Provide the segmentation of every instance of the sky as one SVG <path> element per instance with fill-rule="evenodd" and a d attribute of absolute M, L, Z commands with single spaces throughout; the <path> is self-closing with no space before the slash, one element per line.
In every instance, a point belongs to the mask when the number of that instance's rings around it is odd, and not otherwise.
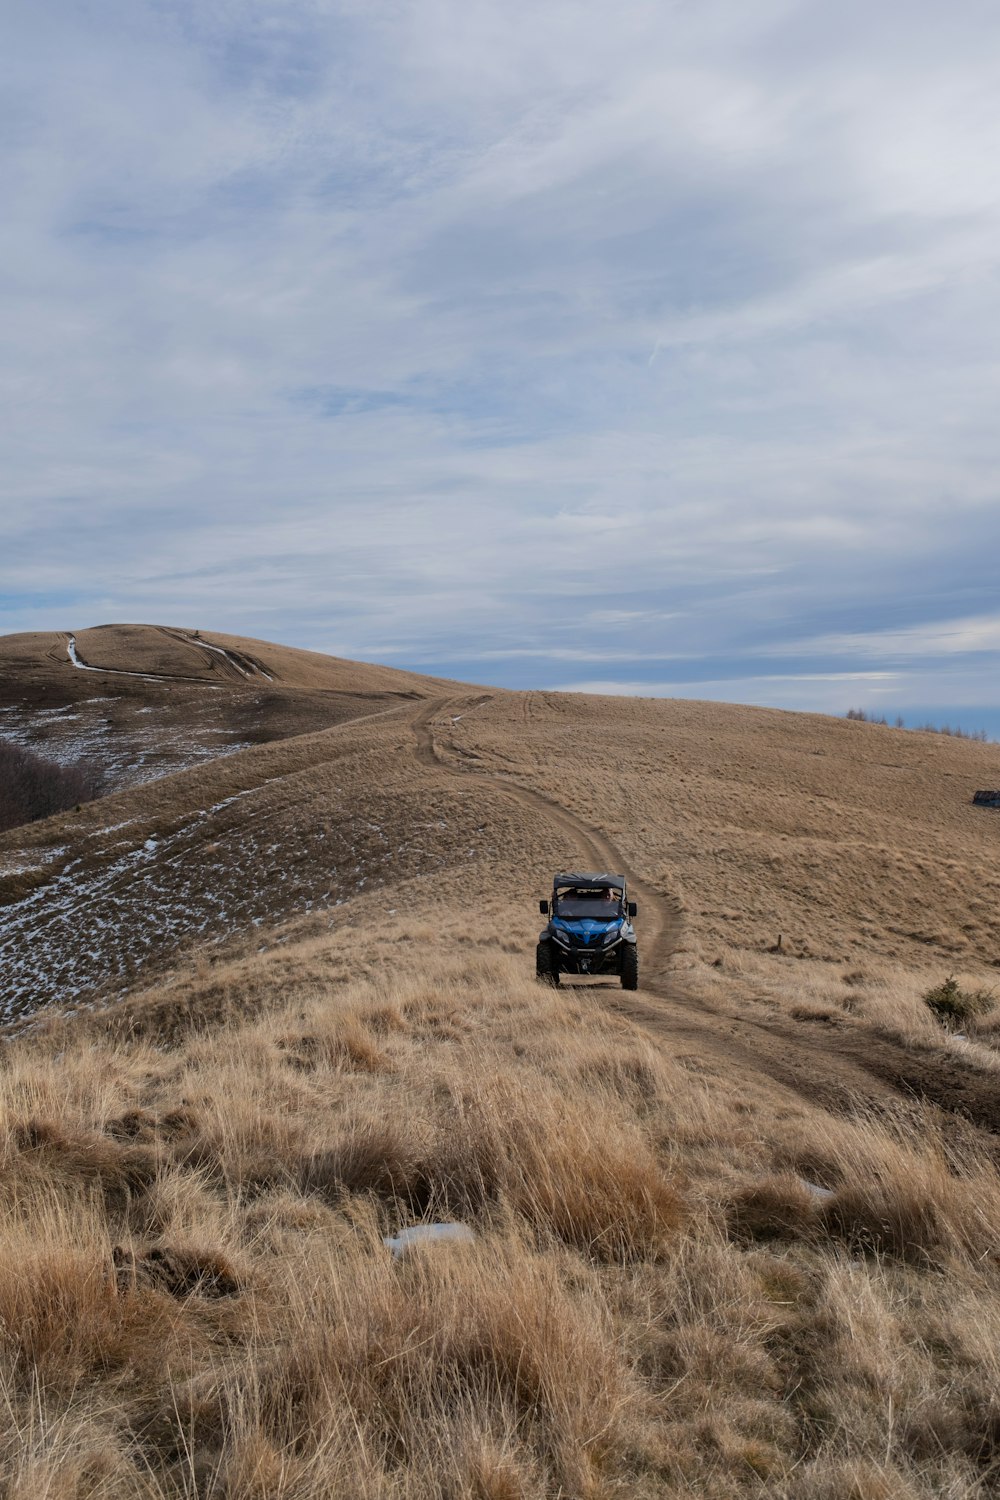
<path fill-rule="evenodd" d="M 1000 733 L 1000 7 L 982 0 L 533 0 L 9 0 L 0 45 L 0 633 L 133 620 L 232 632 L 482 683 L 718 699 L 841 714 L 851 707 Z"/>

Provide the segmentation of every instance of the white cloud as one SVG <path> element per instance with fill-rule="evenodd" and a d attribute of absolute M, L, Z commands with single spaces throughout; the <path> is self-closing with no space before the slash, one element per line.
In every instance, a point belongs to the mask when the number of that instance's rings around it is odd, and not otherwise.
<path fill-rule="evenodd" d="M 565 682 L 552 690 L 616 696 L 671 698 L 739 704 L 757 704 L 794 711 L 810 711 L 841 715 L 853 706 L 877 713 L 894 712 L 905 683 L 897 674 L 877 672 L 806 673 L 764 674 L 718 679 L 660 681 L 654 682 L 600 677 L 578 682 Z"/>
<path fill-rule="evenodd" d="M 958 619 L 950 619 L 898 629 L 836 634 L 814 637 L 798 644 L 801 649 L 813 655 L 832 655 L 875 658 L 882 661 L 916 658 L 921 660 L 1000 652 L 1000 614 Z M 788 646 L 783 646 L 781 654 L 787 654 Z"/>
<path fill-rule="evenodd" d="M 203 616 L 203 623 L 418 662 L 599 663 L 697 661 L 760 694 L 827 692 L 815 673 L 781 688 L 759 663 L 812 654 L 827 668 L 997 651 L 989 560 L 999 540 L 1000 378 L 991 335 L 1000 314 L 1000 198 L 994 184 L 1000 15 L 969 0 L 827 7 L 814 0 L 633 0 L 584 7 L 570 0 L 405 0 L 388 7 L 328 0 L 112 3 L 89 11 L 59 0 L 44 11 L 19 9 L 6 59 L 1 388 L 10 416 L 1 454 L 0 579 L 7 628 L 59 618 Z"/>

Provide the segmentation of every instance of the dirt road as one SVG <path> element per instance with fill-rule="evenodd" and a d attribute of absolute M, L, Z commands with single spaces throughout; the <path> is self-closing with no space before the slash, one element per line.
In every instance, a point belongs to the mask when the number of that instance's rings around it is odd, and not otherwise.
<path fill-rule="evenodd" d="M 412 719 L 418 762 L 442 778 L 465 780 L 471 776 L 486 779 L 535 817 L 540 816 L 572 838 L 590 868 L 624 872 L 640 906 L 641 989 L 634 997 L 606 984 L 592 986 L 595 998 L 641 1025 L 669 1047 L 674 1057 L 697 1072 L 739 1077 L 754 1094 L 768 1093 L 777 1107 L 798 1096 L 837 1113 L 871 1110 L 899 1112 L 928 1101 L 943 1112 L 946 1129 L 967 1135 L 969 1123 L 990 1135 L 987 1146 L 1000 1161 L 1000 1098 L 994 1082 L 980 1070 L 934 1052 L 923 1053 L 844 1020 L 831 1023 L 749 1013 L 747 1009 L 702 999 L 689 992 L 669 963 L 680 938 L 682 920 L 678 903 L 643 879 L 609 837 L 545 795 L 511 779 L 447 740 L 447 728 L 484 702 L 481 698 L 434 699 L 421 706 Z"/>

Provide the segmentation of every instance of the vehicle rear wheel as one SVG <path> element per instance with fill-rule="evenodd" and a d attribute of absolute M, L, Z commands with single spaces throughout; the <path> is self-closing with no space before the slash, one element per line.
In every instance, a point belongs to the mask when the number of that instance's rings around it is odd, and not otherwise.
<path fill-rule="evenodd" d="M 634 944 L 626 943 L 623 945 L 621 975 L 621 987 L 625 990 L 636 990 L 638 986 L 638 955 L 637 948 Z"/>
<path fill-rule="evenodd" d="M 558 962 L 552 950 L 551 944 L 547 942 L 539 942 L 536 951 L 536 977 L 540 982 L 553 986 L 559 986 L 559 975 Z"/>

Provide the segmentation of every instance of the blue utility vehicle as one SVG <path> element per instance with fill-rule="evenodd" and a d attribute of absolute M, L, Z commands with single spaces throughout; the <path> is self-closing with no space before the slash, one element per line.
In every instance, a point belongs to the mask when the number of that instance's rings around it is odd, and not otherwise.
<path fill-rule="evenodd" d="M 536 952 L 536 973 L 539 980 L 550 985 L 558 985 L 562 975 L 617 975 L 624 990 L 635 990 L 638 986 L 638 950 L 632 920 L 637 914 L 637 903 L 628 900 L 625 876 L 609 873 L 562 873 L 555 875 L 551 900 L 540 900 L 539 911 L 550 919 L 540 935 Z"/>

